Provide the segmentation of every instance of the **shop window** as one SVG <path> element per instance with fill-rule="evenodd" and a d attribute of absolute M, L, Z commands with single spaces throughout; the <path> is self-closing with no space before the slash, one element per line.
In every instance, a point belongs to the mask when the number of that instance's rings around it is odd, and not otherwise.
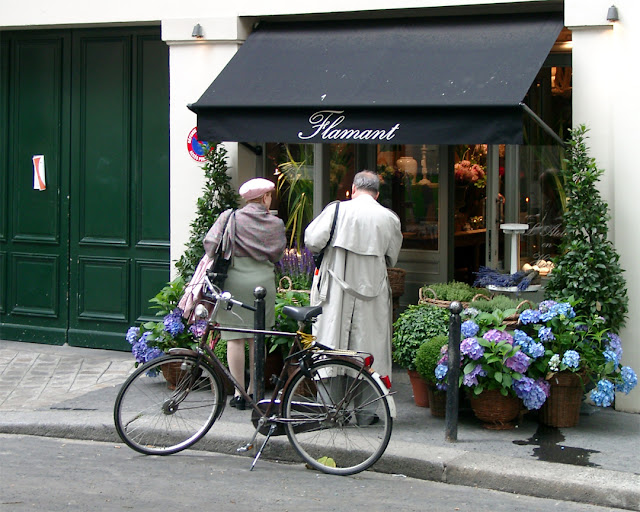
<path fill-rule="evenodd" d="M 287 230 L 288 243 L 290 247 L 302 247 L 304 237 L 304 230 L 313 218 L 314 145 L 309 144 L 266 144 L 266 161 L 265 176 L 275 182 L 277 189 L 271 208 L 278 211 L 278 216 L 284 220 Z"/>
<path fill-rule="evenodd" d="M 396 212 L 400 218 L 403 235 L 403 248 L 437 250 L 439 237 L 439 146 L 427 145 L 378 145 L 377 150 L 377 172 L 381 180 L 380 203 Z"/>

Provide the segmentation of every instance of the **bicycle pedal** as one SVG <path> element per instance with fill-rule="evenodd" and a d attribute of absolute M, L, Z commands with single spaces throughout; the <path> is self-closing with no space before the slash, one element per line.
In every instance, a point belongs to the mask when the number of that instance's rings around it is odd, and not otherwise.
<path fill-rule="evenodd" d="M 244 446 L 238 447 L 236 451 L 242 453 L 252 450 L 254 447 L 255 446 L 251 443 L 245 445 Z"/>

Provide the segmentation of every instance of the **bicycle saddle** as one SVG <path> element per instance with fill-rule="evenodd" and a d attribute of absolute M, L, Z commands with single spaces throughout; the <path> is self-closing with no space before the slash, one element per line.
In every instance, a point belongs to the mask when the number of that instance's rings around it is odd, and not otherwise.
<path fill-rule="evenodd" d="M 287 316 L 297 321 L 301 321 L 305 322 L 315 318 L 322 313 L 322 306 L 305 306 L 301 307 L 288 305 L 283 307 L 282 312 Z"/>

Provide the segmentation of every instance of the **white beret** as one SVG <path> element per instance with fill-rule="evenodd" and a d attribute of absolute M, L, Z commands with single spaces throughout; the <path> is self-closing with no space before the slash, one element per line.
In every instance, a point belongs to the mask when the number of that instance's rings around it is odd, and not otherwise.
<path fill-rule="evenodd" d="M 239 189 L 239 193 L 246 202 L 258 198 L 275 189 L 274 183 L 269 180 L 262 178 L 254 178 L 244 183 Z"/>

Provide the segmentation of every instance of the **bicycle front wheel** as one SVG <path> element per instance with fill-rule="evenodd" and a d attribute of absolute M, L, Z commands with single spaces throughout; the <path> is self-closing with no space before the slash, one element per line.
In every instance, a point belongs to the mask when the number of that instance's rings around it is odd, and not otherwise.
<path fill-rule="evenodd" d="M 308 372 L 299 371 L 293 378 L 283 395 L 282 409 L 287 435 L 293 447 L 308 465 L 325 473 L 341 475 L 355 474 L 372 466 L 383 454 L 388 444 L 392 429 L 392 420 L 388 403 L 382 390 L 368 372 L 352 362 L 339 359 L 329 359 L 312 364 Z"/>
<path fill-rule="evenodd" d="M 138 368 L 123 385 L 116 399 L 114 411 L 115 426 L 120 438 L 130 447 L 139 452 L 150 455 L 168 455 L 185 449 L 201 439 L 209 430 L 221 412 L 224 398 L 221 380 L 210 366 L 189 355 L 168 355 L 153 360 Z"/>

